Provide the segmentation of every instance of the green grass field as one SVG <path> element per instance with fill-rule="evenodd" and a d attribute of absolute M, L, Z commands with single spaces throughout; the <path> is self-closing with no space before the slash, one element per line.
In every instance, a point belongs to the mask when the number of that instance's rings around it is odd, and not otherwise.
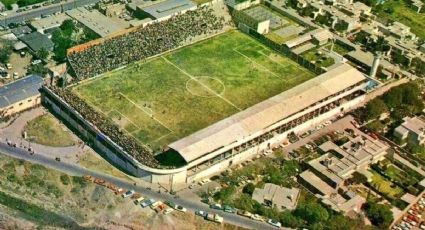
<path fill-rule="evenodd" d="M 274 52 L 248 36 L 237 31 L 231 31 L 213 38 L 180 49 L 162 56 L 145 61 L 132 64 L 123 69 L 104 74 L 102 77 L 91 80 L 73 88 L 75 92 L 93 106 L 111 118 L 121 127 L 141 142 L 147 144 L 154 150 L 159 150 L 168 144 L 229 116 L 314 77 L 313 74 L 289 59 Z"/>

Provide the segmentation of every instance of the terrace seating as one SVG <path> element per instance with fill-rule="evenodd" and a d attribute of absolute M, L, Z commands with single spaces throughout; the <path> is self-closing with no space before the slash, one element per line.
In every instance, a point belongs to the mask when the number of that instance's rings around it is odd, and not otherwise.
<path fill-rule="evenodd" d="M 128 64 L 132 62 L 144 59 L 178 47 L 191 41 L 198 36 L 211 34 L 222 30 L 225 24 L 225 20 L 222 16 L 217 16 L 211 8 L 205 6 L 192 11 L 187 12 L 173 17 L 165 21 L 159 22 L 138 28 L 125 34 L 119 35 L 108 39 L 80 51 L 71 51 L 68 55 L 68 59 L 77 77 L 81 79 L 91 77 L 114 69 Z"/>
<path fill-rule="evenodd" d="M 110 120 L 105 117 L 100 113 L 94 110 L 93 108 L 80 98 L 74 94 L 68 89 L 64 89 L 60 88 L 52 87 L 53 92 L 63 99 L 66 102 L 83 116 L 83 118 L 91 123 L 104 134 L 110 138 L 114 142 L 118 145 L 122 147 L 124 150 L 138 161 L 147 166 L 155 168 L 159 168 L 159 163 L 154 157 L 152 151 L 148 148 L 140 144 L 132 137 L 126 134 L 115 124 Z"/>

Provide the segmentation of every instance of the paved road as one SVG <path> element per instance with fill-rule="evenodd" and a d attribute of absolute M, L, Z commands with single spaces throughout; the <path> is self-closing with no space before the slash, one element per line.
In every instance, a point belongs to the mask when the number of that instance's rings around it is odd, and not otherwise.
<path fill-rule="evenodd" d="M 8 11 L 8 16 L 0 19 L 0 26 L 6 26 L 12 23 L 19 23 L 30 20 L 36 18 L 42 17 L 44 15 L 50 15 L 59 12 L 63 12 L 79 7 L 99 2 L 101 0 L 68 0 L 70 1 L 59 2 L 61 3 L 54 4 L 47 6 L 42 6 L 39 8 L 29 10 L 17 13 L 18 12 L 14 12 Z"/>
<path fill-rule="evenodd" d="M 213 210 L 208 207 L 209 206 L 198 201 L 180 198 L 176 198 L 169 194 L 163 193 L 158 193 L 157 191 L 153 191 L 148 188 L 140 186 L 135 186 L 131 182 L 105 174 L 90 170 L 73 164 L 62 162 L 58 162 L 51 158 L 39 154 L 31 155 L 24 149 L 10 147 L 6 144 L 0 142 L 0 152 L 9 156 L 45 166 L 51 168 L 73 175 L 77 176 L 90 175 L 94 177 L 103 179 L 125 189 L 132 189 L 143 194 L 148 197 L 158 200 L 172 200 L 176 203 L 186 207 L 188 211 L 193 212 L 196 210 L 205 210 L 203 211 L 218 213 L 224 217 L 225 222 L 231 224 L 251 229 L 275 229 L 270 225 L 233 214 L 222 212 L 224 211 Z"/>

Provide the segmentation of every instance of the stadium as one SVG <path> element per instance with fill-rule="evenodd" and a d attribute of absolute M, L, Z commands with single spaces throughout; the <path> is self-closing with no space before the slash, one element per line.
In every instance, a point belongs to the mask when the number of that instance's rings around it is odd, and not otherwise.
<path fill-rule="evenodd" d="M 210 176 L 277 146 L 284 141 L 289 133 L 307 129 L 360 103 L 364 98 L 367 78 L 351 66 L 342 64 L 318 76 L 279 52 L 275 51 L 252 37 L 235 29 L 230 14 L 222 8 L 226 6 L 223 1 L 213 1 L 198 8 L 146 26 L 133 29 L 72 48 L 68 52 L 68 59 L 76 77 L 71 85 L 64 88 L 44 87 L 42 91 L 44 105 L 61 118 L 92 147 L 117 166 L 132 174 L 150 182 L 174 185 L 185 184 Z"/>

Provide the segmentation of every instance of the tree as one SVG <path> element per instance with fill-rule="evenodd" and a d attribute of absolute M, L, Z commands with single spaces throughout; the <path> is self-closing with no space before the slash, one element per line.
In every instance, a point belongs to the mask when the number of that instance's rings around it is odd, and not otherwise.
<path fill-rule="evenodd" d="M 289 211 L 286 210 L 286 211 L 281 212 L 279 215 L 279 220 L 283 226 L 291 228 L 298 228 L 302 226 L 303 222 L 303 220 L 299 218 L 294 215 Z"/>
<path fill-rule="evenodd" d="M 378 98 L 376 98 L 371 101 L 367 103 L 366 108 L 365 120 L 370 120 L 378 118 L 382 113 L 388 112 L 388 108 L 384 101 Z"/>
<path fill-rule="evenodd" d="M 350 183 L 357 184 L 363 184 L 367 182 L 367 177 L 360 173 L 356 171 L 356 172 L 353 173 L 351 178 L 349 180 Z"/>
<path fill-rule="evenodd" d="M 367 216 L 374 225 L 379 227 L 382 228 L 388 228 L 392 222 L 394 218 L 389 205 L 381 204 L 371 201 L 369 201 L 365 204 L 364 209 L 365 210 Z"/>
<path fill-rule="evenodd" d="M 49 53 L 45 48 L 40 48 L 42 49 L 38 50 L 36 56 L 41 59 L 44 60 L 48 57 Z"/>
<path fill-rule="evenodd" d="M 214 199 L 222 202 L 223 203 L 228 203 L 230 202 L 233 195 L 236 191 L 236 187 L 232 185 L 226 188 L 222 189 L 214 195 Z"/>
<path fill-rule="evenodd" d="M 245 185 L 242 191 L 244 192 L 242 193 L 245 193 L 249 195 L 252 195 L 255 189 L 255 185 L 252 183 L 247 183 L 249 184 Z"/>
<path fill-rule="evenodd" d="M 313 201 L 312 201 L 305 204 L 302 204 L 297 207 L 294 212 L 295 216 L 296 216 L 305 220 L 306 221 L 310 224 L 312 224 L 326 221 L 329 218 L 329 214 L 326 208 L 325 208 L 318 203 Z"/>
<path fill-rule="evenodd" d="M 0 62 L 5 63 L 9 62 L 10 56 L 12 52 L 12 47 L 10 45 L 6 44 L 5 43 L 1 49 L 0 47 Z"/>

